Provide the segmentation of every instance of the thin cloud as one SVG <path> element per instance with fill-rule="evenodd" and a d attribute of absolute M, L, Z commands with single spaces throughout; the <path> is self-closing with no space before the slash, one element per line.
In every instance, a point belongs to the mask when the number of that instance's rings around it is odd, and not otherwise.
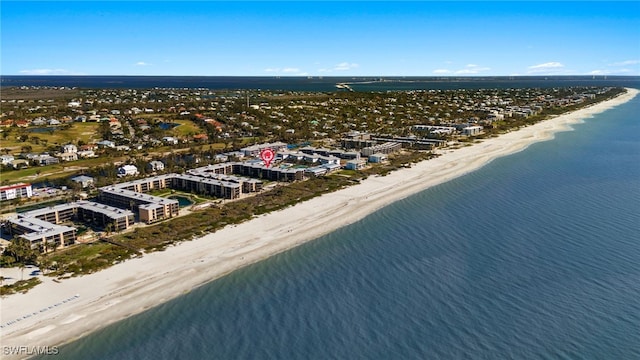
<path fill-rule="evenodd" d="M 601 69 L 595 70 L 593 70 L 587 73 L 587 75 L 624 75 L 629 74 L 634 72 L 630 69 L 624 68 L 620 68 L 622 69 L 606 70 Z"/>
<path fill-rule="evenodd" d="M 28 69 L 24 70 L 20 70 L 19 72 L 20 74 L 29 75 L 84 75 L 84 74 L 64 69 Z"/>
<path fill-rule="evenodd" d="M 287 67 L 285 68 L 267 68 L 263 70 L 264 72 L 274 74 L 284 74 L 289 75 L 304 76 L 308 75 L 308 73 L 303 71 L 298 68 L 291 67 Z"/>
<path fill-rule="evenodd" d="M 544 70 L 549 69 L 563 68 L 564 66 L 562 63 L 558 62 L 549 62 L 545 63 L 531 66 L 527 67 L 531 70 L 536 70 L 540 69 Z"/>
<path fill-rule="evenodd" d="M 358 68 L 359 64 L 355 63 L 343 62 L 342 63 L 336 64 L 334 67 L 330 68 L 321 68 L 316 71 L 319 73 L 331 73 L 335 71 L 346 71 Z"/>
<path fill-rule="evenodd" d="M 478 65 L 474 64 L 467 64 L 464 69 L 462 69 L 458 70 L 454 73 L 464 75 L 477 74 L 488 71 L 491 69 L 488 67 L 482 67 Z"/>
<path fill-rule="evenodd" d="M 134 65 L 139 66 L 148 66 L 152 65 L 152 64 L 144 62 L 145 61 L 140 61 L 138 62 Z"/>
<path fill-rule="evenodd" d="M 333 70 L 338 71 L 344 71 L 353 69 L 359 67 L 359 64 L 355 63 L 342 62 L 342 63 L 336 65 L 333 69 Z"/>
<path fill-rule="evenodd" d="M 610 66 L 624 66 L 635 65 L 640 64 L 640 60 L 625 60 L 627 61 L 623 61 L 610 64 Z"/>
<path fill-rule="evenodd" d="M 556 74 L 564 72 L 564 65 L 559 62 L 549 62 L 545 63 L 534 65 L 528 67 L 528 74 L 542 74 L 546 73 L 548 74 L 552 73 Z"/>
<path fill-rule="evenodd" d="M 432 73 L 442 75 L 450 74 L 465 75 L 472 75 L 477 74 L 484 73 L 492 69 L 491 68 L 474 64 L 467 64 L 464 68 L 456 70 L 445 69 L 443 68 L 433 70 Z"/>

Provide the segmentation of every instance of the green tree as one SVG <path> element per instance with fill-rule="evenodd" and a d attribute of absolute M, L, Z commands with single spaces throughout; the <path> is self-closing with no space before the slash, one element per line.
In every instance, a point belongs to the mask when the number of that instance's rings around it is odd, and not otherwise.
<path fill-rule="evenodd" d="M 21 280 L 23 280 L 23 274 L 26 264 L 33 263 L 37 256 L 35 250 L 31 248 L 30 242 L 26 239 L 14 237 L 10 244 L 7 248 L 7 252 L 17 260 L 17 264 L 21 271 Z"/>
<path fill-rule="evenodd" d="M 105 227 L 105 231 L 108 237 L 110 235 L 113 229 L 113 225 L 112 223 L 108 223 Z"/>
<path fill-rule="evenodd" d="M 31 245 L 29 241 L 23 238 L 14 237 L 11 242 L 6 251 L 11 256 L 18 262 L 23 264 L 30 263 L 36 258 L 36 254 L 35 250 L 31 248 Z"/>
<path fill-rule="evenodd" d="M 43 275 L 46 275 L 46 271 L 51 267 L 52 262 L 48 255 L 44 254 L 42 254 L 38 259 L 38 265 Z"/>

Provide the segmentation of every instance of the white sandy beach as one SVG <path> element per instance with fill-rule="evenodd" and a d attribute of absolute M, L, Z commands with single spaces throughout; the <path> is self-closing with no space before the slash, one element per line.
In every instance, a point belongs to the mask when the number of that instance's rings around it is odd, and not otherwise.
<path fill-rule="evenodd" d="M 400 199 L 478 169 L 493 159 L 520 151 L 533 143 L 553 138 L 553 133 L 569 130 L 583 119 L 629 101 L 640 92 L 635 89 L 627 89 L 627 93 L 608 101 L 564 115 L 456 150 L 445 150 L 440 157 L 383 176 L 370 177 L 360 184 L 301 203 L 289 208 L 255 218 L 239 225 L 227 227 L 215 233 L 119 264 L 95 274 L 55 282 L 50 278 L 40 276 L 43 282 L 25 294 L 16 294 L 2 298 L 0 318 L 0 346 L 52 346 L 70 342 L 95 330 L 164 302 L 187 292 L 196 287 L 240 268 L 319 237 L 336 229 L 359 220 L 378 209 Z"/>

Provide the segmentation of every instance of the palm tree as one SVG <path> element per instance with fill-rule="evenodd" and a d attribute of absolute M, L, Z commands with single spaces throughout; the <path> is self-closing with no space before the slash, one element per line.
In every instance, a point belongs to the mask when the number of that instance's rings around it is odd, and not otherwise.
<path fill-rule="evenodd" d="M 23 274 L 24 268 L 27 262 L 32 262 L 36 255 L 34 251 L 31 247 L 30 242 L 22 238 L 14 237 L 11 243 L 7 249 L 7 251 L 16 261 L 21 271 L 21 280 L 23 280 Z"/>
<path fill-rule="evenodd" d="M 113 224 L 112 223 L 108 223 L 105 227 L 105 231 L 107 234 L 108 237 L 112 231 L 113 227 Z"/>
<path fill-rule="evenodd" d="M 46 272 L 51 264 L 51 259 L 45 254 L 44 254 L 40 256 L 38 260 L 38 265 L 43 275 L 46 275 Z"/>

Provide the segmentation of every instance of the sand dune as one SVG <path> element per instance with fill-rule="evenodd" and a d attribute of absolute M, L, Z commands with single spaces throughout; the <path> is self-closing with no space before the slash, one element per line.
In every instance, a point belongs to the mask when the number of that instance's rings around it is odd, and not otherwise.
<path fill-rule="evenodd" d="M 392 173 L 384 177 L 373 176 L 354 186 L 307 201 L 286 209 L 260 216 L 239 225 L 227 227 L 215 233 L 170 247 L 166 251 L 153 253 L 114 266 L 98 273 L 64 280 L 57 283 L 46 277 L 42 277 L 43 282 L 28 293 L 12 295 L 2 299 L 1 308 L 0 333 L 2 346 L 52 346 L 70 342 L 95 330 L 188 292 L 196 287 L 247 265 L 261 260 L 359 220 L 378 209 L 405 197 L 475 170 L 496 158 L 517 152 L 536 142 L 551 139 L 554 133 L 571 129 L 571 124 L 579 123 L 583 119 L 628 101 L 639 93 L 637 89 L 628 89 L 627 93 L 608 101 L 564 115 L 466 147 L 455 150 L 444 150 L 441 156 Z"/>

